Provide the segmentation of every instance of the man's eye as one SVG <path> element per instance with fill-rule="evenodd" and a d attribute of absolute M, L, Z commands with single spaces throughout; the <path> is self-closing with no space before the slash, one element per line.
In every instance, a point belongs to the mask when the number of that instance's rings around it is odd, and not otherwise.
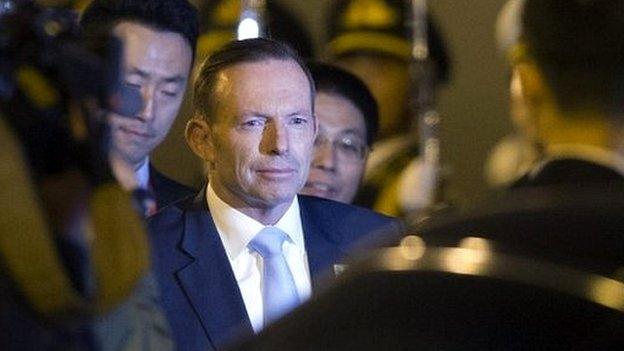
<path fill-rule="evenodd" d="M 167 96 L 168 97 L 174 97 L 178 96 L 181 90 L 181 86 L 177 84 L 167 83 L 168 84 L 164 84 L 161 86 L 159 88 L 163 95 Z"/>
<path fill-rule="evenodd" d="M 342 138 L 339 143 L 339 147 L 343 150 L 348 152 L 359 153 L 363 148 L 363 144 L 360 142 L 354 139 L 348 138 Z"/>
<path fill-rule="evenodd" d="M 264 121 L 260 119 L 253 119 L 245 121 L 241 124 L 245 127 L 260 127 L 264 126 Z"/>
<path fill-rule="evenodd" d="M 178 94 L 178 92 L 168 91 L 162 91 L 162 94 L 168 97 L 176 97 Z"/>
<path fill-rule="evenodd" d="M 304 117 L 292 117 L 290 121 L 290 124 L 295 125 L 304 125 L 308 123 L 308 119 Z"/>
<path fill-rule="evenodd" d="M 142 86 L 138 83 L 127 81 L 125 81 L 125 84 L 129 87 L 137 89 L 140 89 L 141 87 Z"/>

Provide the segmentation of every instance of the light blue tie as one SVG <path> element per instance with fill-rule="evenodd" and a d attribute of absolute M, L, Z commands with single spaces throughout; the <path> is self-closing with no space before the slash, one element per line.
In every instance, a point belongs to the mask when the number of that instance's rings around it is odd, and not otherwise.
<path fill-rule="evenodd" d="M 257 252 L 263 259 L 263 299 L 264 319 L 265 325 L 277 319 L 297 306 L 300 302 L 292 274 L 288 266 L 282 251 L 282 246 L 287 237 L 286 233 L 279 229 L 274 227 L 266 227 L 258 233 L 250 243 L 250 247 Z"/>

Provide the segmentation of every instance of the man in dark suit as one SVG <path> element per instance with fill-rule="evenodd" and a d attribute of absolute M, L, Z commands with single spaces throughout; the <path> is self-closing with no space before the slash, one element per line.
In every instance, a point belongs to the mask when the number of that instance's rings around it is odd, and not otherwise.
<path fill-rule="evenodd" d="M 135 116 L 121 116 L 113 113 L 109 114 L 112 138 L 112 149 L 120 161 L 126 163 L 134 169 L 139 187 L 154 193 L 157 207 L 161 208 L 174 201 L 194 193 L 193 190 L 167 177 L 155 169 L 149 161 L 149 155 L 164 139 L 178 113 L 182 101 L 193 60 L 198 34 L 198 20 L 196 12 L 192 5 L 185 0 L 117 0 L 111 1 L 95 0 L 85 10 L 81 19 L 81 25 L 87 34 L 96 34 L 108 28 L 122 41 L 124 48 L 124 77 L 126 84 L 140 91 L 143 102 L 143 109 Z"/>
<path fill-rule="evenodd" d="M 316 87 L 315 114 L 319 121 L 319 130 L 315 142 L 315 148 L 308 178 L 301 194 L 316 196 L 346 203 L 353 203 L 361 184 L 370 149 L 376 137 L 378 126 L 378 108 L 375 99 L 364 83 L 354 75 L 336 66 L 319 63 L 314 63 L 309 65 Z"/>
<path fill-rule="evenodd" d="M 290 48 L 266 38 L 231 42 L 215 53 L 202 65 L 194 89 L 196 115 L 187 125 L 186 138 L 192 150 L 208 164 L 210 182 L 198 195 L 163 210 L 150 220 L 155 272 L 161 288 L 162 300 L 180 350 L 200 350 L 221 349 L 237 338 L 251 335 L 305 300 L 319 288 L 319 281 L 324 274 L 331 275 L 343 258 L 365 234 L 377 230 L 398 230 L 391 219 L 363 209 L 327 200 L 296 195 L 306 181 L 318 125 L 314 112 L 314 83 L 306 66 Z M 277 242 L 273 251 L 266 249 L 272 241 Z"/>
<path fill-rule="evenodd" d="M 522 24 L 521 44 L 511 53 L 513 63 L 518 73 L 530 121 L 535 126 L 537 137 L 544 146 L 545 159 L 515 184 L 516 187 L 565 185 L 584 186 L 594 185 L 605 186 L 624 185 L 624 159 L 622 155 L 623 128 L 624 74 L 624 23 L 620 20 L 624 10 L 624 1 L 576 1 L 550 0 L 546 1 L 526 1 Z"/>

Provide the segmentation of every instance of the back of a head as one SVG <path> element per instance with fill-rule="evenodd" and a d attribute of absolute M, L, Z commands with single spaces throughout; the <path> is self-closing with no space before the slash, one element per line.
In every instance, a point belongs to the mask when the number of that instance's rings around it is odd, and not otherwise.
<path fill-rule="evenodd" d="M 526 0 L 523 17 L 523 40 L 526 44 L 529 56 L 534 59 L 542 72 L 560 108 L 564 111 L 592 110 L 607 114 L 621 113 L 624 96 L 624 20 L 624 0 Z"/>
<path fill-rule="evenodd" d="M 315 83 L 317 93 L 322 92 L 343 97 L 350 101 L 363 115 L 366 128 L 366 141 L 369 146 L 374 142 L 378 128 L 378 107 L 375 99 L 363 81 L 354 75 L 338 67 L 332 65 L 320 63 L 310 63 L 309 67 Z"/>
<path fill-rule="evenodd" d="M 199 29 L 197 11 L 187 0 L 93 0 L 81 16 L 81 25 L 87 33 L 92 32 L 100 32 L 104 29 L 110 29 L 121 21 L 132 21 L 159 30 L 177 33 L 186 39 L 194 52 L 196 46 Z"/>
<path fill-rule="evenodd" d="M 314 82 L 309 70 L 304 62 L 296 52 L 286 44 L 275 40 L 264 38 L 253 38 L 255 39 L 238 40 L 232 41 L 226 44 L 207 58 L 202 64 L 197 74 L 194 86 L 193 103 L 197 112 L 210 120 L 211 111 L 213 112 L 214 102 L 211 95 L 214 89 L 217 79 L 218 74 L 225 69 L 241 63 L 253 63 L 271 59 L 288 61 L 292 60 L 300 67 L 310 83 L 310 87 L 312 102 L 312 106 L 314 106 Z"/>

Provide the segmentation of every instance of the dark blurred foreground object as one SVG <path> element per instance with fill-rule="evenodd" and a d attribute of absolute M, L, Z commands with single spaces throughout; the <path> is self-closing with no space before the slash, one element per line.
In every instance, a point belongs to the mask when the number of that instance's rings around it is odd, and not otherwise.
<path fill-rule="evenodd" d="M 132 116 L 143 107 L 139 92 L 123 83 L 120 78 L 122 46 L 120 41 L 103 32 L 85 40 L 78 28 L 74 11 L 60 7 L 45 7 L 32 0 L 6 0 L 0 2 L 0 110 L 24 146 L 30 169 L 35 180 L 76 167 L 86 174 L 92 184 L 110 181 L 111 177 L 107 164 L 108 140 L 106 123 L 98 113 L 98 109 L 107 109 L 125 116 Z"/>
<path fill-rule="evenodd" d="M 624 262 L 624 200 L 594 189 L 579 190 L 573 193 L 561 188 L 538 192 L 515 192 L 485 203 L 475 210 L 445 218 L 434 219 L 423 225 L 413 227 L 411 232 L 418 235 L 405 237 L 399 246 L 379 251 L 347 272 L 339 284 L 266 330 L 254 340 L 240 346 L 237 350 L 353 350 L 538 350 L 620 350 L 624 344 L 624 287 L 619 270 Z"/>
<path fill-rule="evenodd" d="M 479 237 L 494 241 L 497 251 L 512 254 L 517 254 L 563 264 L 579 269 L 605 275 L 617 274 L 620 267 L 624 267 L 624 201 L 621 195 L 624 191 L 624 184 L 613 182 L 605 185 L 598 183 L 585 183 L 514 189 L 485 200 L 473 208 L 460 213 L 434 218 L 420 225 L 414 224 L 411 231 L 424 238 L 428 244 L 439 246 L 454 246 L 467 237 Z"/>
<path fill-rule="evenodd" d="M 0 1 L 0 161 L 0 209 L 0 350 L 156 350 L 172 348 L 164 318 L 156 306 L 157 292 L 153 278 L 149 274 L 149 251 L 143 223 L 131 199 L 130 188 L 123 190 L 114 177 L 109 157 L 108 125 L 99 112 L 105 109 L 132 116 L 141 107 L 140 98 L 121 83 L 119 71 L 121 48 L 118 41 L 105 39 L 87 44 L 80 39 L 73 12 L 63 8 L 37 6 L 35 1 Z M 120 176 L 120 168 L 114 168 L 115 176 Z"/>

